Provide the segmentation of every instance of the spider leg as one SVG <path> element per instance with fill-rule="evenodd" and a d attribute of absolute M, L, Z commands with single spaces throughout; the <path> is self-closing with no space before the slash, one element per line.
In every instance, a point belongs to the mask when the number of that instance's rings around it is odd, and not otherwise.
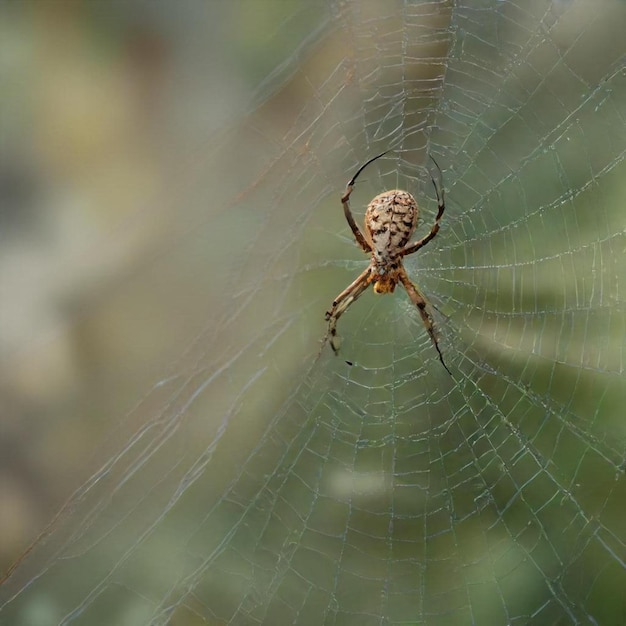
<path fill-rule="evenodd" d="M 353 190 L 357 178 L 367 165 L 386 154 L 388 152 L 386 151 L 372 158 L 359 168 L 347 185 L 346 190 L 341 199 L 346 219 L 355 237 L 357 242 L 364 252 L 368 253 L 372 250 L 371 246 L 364 237 L 354 219 L 349 206 L 349 198 Z"/>
<path fill-rule="evenodd" d="M 399 278 L 406 290 L 411 300 L 418 310 L 428 333 L 437 351 L 441 363 L 448 373 L 452 376 L 451 372 L 445 364 L 442 353 L 440 349 L 435 331 L 434 321 L 427 307 L 427 303 L 424 297 L 416 286 L 410 280 L 404 269 L 399 272 Z"/>
<path fill-rule="evenodd" d="M 327 340 L 330 340 L 330 345 L 336 355 L 339 349 L 339 339 L 336 332 L 337 322 L 339 318 L 348 308 L 368 287 L 371 281 L 370 268 L 368 267 L 348 287 L 337 296 L 333 302 L 330 310 L 326 312 L 325 318 L 328 322 L 328 329 L 323 341 L 321 350 L 324 346 Z"/>
<path fill-rule="evenodd" d="M 424 237 L 418 241 L 406 246 L 402 252 L 403 256 L 409 255 L 417 251 L 433 239 L 438 233 L 440 226 L 440 221 L 445 210 L 445 202 L 443 185 L 441 188 L 441 194 L 435 180 L 431 174 L 431 180 L 435 189 L 435 191 L 438 203 L 438 211 L 435 222 L 430 232 Z M 440 167 L 431 155 L 431 158 L 437 167 L 440 175 L 441 182 L 443 183 L 443 177 Z"/>

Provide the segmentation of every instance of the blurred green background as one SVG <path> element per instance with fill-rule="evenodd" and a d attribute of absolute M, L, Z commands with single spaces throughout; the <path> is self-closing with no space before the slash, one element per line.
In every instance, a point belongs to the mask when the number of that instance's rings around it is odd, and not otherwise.
<path fill-rule="evenodd" d="M 617 1 L 453 2 L 243 0 L 236 2 L 8 2 L 1 5 L 0 314 L 0 395 L 3 399 L 0 466 L 1 623 L 14 625 L 83 624 L 617 624 L 626 622 L 625 427 L 625 149 L 624 4 Z M 442 166 L 447 208 L 438 237 L 406 264 L 409 272 L 435 306 L 441 345 L 454 378 L 447 377 L 407 296 L 363 296 L 340 321 L 341 359 L 319 349 L 326 309 L 367 263 L 346 226 L 338 198 L 359 164 L 389 147 L 394 151 L 364 172 L 351 199 L 358 217 L 371 197 L 387 188 L 406 188 L 418 198 L 422 212 L 419 233 L 427 232 L 437 210 L 426 162 L 431 153 Z"/>

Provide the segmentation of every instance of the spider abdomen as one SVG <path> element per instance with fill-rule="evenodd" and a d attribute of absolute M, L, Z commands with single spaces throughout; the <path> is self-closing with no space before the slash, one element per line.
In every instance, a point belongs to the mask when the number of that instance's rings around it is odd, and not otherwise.
<path fill-rule="evenodd" d="M 416 228 L 418 216 L 418 208 L 414 197 L 408 192 L 400 190 L 391 190 L 380 194 L 373 199 L 368 206 L 365 215 L 365 228 L 376 264 L 383 267 L 392 263 L 401 257 L 401 251 L 408 243 Z"/>

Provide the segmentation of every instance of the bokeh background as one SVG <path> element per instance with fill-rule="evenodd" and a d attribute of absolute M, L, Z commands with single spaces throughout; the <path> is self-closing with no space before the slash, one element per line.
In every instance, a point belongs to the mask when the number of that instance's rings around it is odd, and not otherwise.
<path fill-rule="evenodd" d="M 82 624 L 614 624 L 626 622 L 625 429 L 626 241 L 625 6 L 619 1 L 468 2 L 243 0 L 236 2 L 60 2 L 5 2 L 0 7 L 2 97 L 0 159 L 0 537 L 0 623 L 15 625 Z M 404 293 L 382 298 L 366 293 L 341 320 L 342 358 L 319 351 L 328 304 L 366 265 L 344 221 L 338 197 L 359 164 L 387 148 L 394 151 L 364 172 L 351 199 L 357 216 L 372 196 L 387 188 L 406 188 L 420 199 L 423 234 L 437 213 L 426 156 L 433 154 L 442 167 L 447 207 L 439 236 L 406 266 L 433 304 L 449 378 Z"/>

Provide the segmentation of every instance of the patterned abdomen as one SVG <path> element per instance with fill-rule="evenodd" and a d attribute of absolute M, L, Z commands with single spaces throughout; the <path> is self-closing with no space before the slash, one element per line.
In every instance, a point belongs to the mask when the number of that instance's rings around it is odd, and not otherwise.
<path fill-rule="evenodd" d="M 418 209 L 416 201 L 410 193 L 400 190 L 391 190 L 380 194 L 373 199 L 368 206 L 365 215 L 365 226 L 367 238 L 372 245 L 375 262 L 381 268 L 398 259 L 399 253 L 407 244 L 416 228 L 418 216 Z"/>

